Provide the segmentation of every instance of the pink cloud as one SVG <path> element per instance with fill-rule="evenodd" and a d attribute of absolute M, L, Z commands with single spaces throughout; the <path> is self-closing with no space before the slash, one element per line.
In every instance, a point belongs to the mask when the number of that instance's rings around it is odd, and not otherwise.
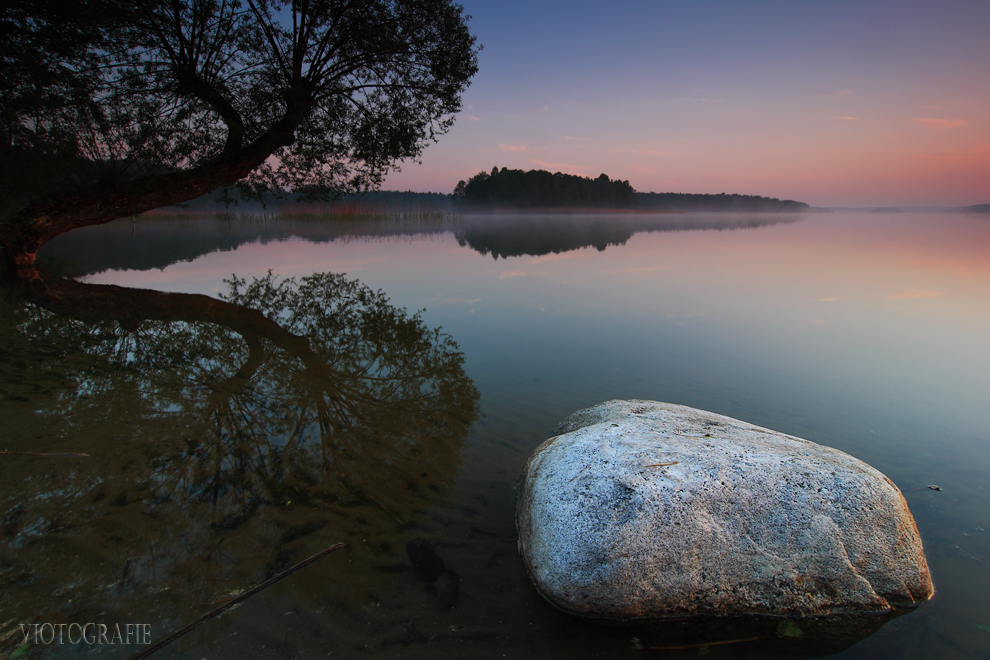
<path fill-rule="evenodd" d="M 860 118 L 851 116 L 837 116 L 836 119 L 839 119 L 849 121 L 860 121 Z"/>
<path fill-rule="evenodd" d="M 499 147 L 502 151 L 513 152 L 526 152 L 526 146 L 522 145 L 518 145 L 504 144 L 500 143 Z"/>
<path fill-rule="evenodd" d="M 845 88 L 836 93 L 836 96 L 842 97 L 850 95 L 853 91 L 853 89 L 849 88 Z"/>
<path fill-rule="evenodd" d="M 624 154 L 647 155 L 658 155 L 675 156 L 680 154 L 672 152 L 667 152 L 659 150 L 649 149 L 605 149 L 606 152 L 612 154 Z"/>
<path fill-rule="evenodd" d="M 937 298 L 943 295 L 940 291 L 921 290 L 909 289 L 889 296 L 890 299 L 912 299 Z"/>
<path fill-rule="evenodd" d="M 966 120 L 958 119 L 951 120 L 934 118 L 913 118 L 914 123 L 927 128 L 939 130 L 942 129 L 952 129 L 969 127 L 970 125 Z"/>
<path fill-rule="evenodd" d="M 915 156 L 918 158 L 926 160 L 950 160 L 967 161 L 976 157 L 985 156 L 990 154 L 990 143 L 976 144 L 968 149 Z"/>

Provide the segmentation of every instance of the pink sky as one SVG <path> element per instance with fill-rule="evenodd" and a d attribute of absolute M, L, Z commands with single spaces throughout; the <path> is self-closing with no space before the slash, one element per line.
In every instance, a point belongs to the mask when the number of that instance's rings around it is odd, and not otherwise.
<path fill-rule="evenodd" d="M 741 4 L 724 1 L 707 3 L 566 3 L 549 2 L 536 9 L 465 2 L 473 30 L 484 45 L 477 75 L 453 130 L 425 151 L 422 164 L 408 163 L 386 180 L 385 189 L 451 192 L 456 183 L 494 165 L 626 179 L 639 191 L 754 194 L 802 200 L 816 206 L 966 205 L 990 202 L 990 42 L 983 29 L 990 24 L 990 3 L 953 0 L 938 4 L 909 1 L 862 4 L 842 1 L 816 7 L 769 1 Z"/>

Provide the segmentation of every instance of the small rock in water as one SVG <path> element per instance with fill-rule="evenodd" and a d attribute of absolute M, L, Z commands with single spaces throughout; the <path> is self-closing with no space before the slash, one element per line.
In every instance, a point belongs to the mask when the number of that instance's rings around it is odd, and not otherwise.
<path fill-rule="evenodd" d="M 779 623 L 776 632 L 782 637 L 798 637 L 802 636 L 803 632 L 795 623 L 789 620 L 786 620 Z"/>
<path fill-rule="evenodd" d="M 936 491 L 941 491 L 942 489 L 937 485 L 930 485 L 926 488 Z"/>
<path fill-rule="evenodd" d="M 427 583 L 434 583 L 446 570 L 445 564 L 436 552 L 431 542 L 422 538 L 416 538 L 407 542 L 406 551 L 415 575 L 421 581 Z"/>
<path fill-rule="evenodd" d="M 458 573 L 453 570 L 447 569 L 439 578 L 437 582 L 437 601 L 442 608 L 451 609 L 456 606 L 459 594 L 460 582 L 460 577 Z"/>
<path fill-rule="evenodd" d="M 933 589 L 917 528 L 900 490 L 878 470 L 838 450 L 705 411 L 652 401 L 611 401 L 573 414 L 531 455 L 520 480 L 517 516 L 520 552 L 539 593 L 559 609 L 588 619 L 624 623 L 660 622 L 683 617 L 767 616 L 789 618 L 889 613 L 898 607 L 915 606 L 931 597 Z"/>

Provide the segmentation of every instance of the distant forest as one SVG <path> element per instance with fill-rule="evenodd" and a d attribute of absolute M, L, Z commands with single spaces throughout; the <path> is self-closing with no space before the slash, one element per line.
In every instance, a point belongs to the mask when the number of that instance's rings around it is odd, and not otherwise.
<path fill-rule="evenodd" d="M 990 204 L 981 204 L 979 205 L 975 205 L 962 208 L 961 211 L 967 213 L 990 213 Z"/>
<path fill-rule="evenodd" d="M 467 181 L 459 181 L 453 195 L 455 201 L 474 206 L 524 208 L 634 208 L 637 204 L 636 193 L 628 181 L 612 180 L 604 173 L 595 179 L 541 170 L 525 171 L 494 167 L 490 173 L 481 172 Z"/>
<path fill-rule="evenodd" d="M 627 181 L 613 180 L 603 173 L 596 179 L 541 170 L 526 171 L 495 167 L 489 172 L 481 172 L 467 181 L 460 181 L 454 191 L 453 200 L 463 206 L 488 209 L 495 208 L 535 209 L 562 208 L 634 209 L 680 211 L 798 212 L 809 211 L 809 205 L 801 202 L 756 196 L 732 194 L 644 193 L 636 192 Z"/>
<path fill-rule="evenodd" d="M 228 200 L 221 189 L 179 205 L 164 207 L 158 211 L 168 213 L 226 212 L 273 213 L 321 214 L 330 211 L 346 209 L 346 214 L 359 215 L 363 212 L 372 213 L 376 210 L 399 210 L 415 208 L 451 211 L 452 199 L 450 194 L 431 192 L 396 191 L 371 191 L 343 195 L 336 201 L 311 203 L 304 201 L 297 195 L 282 196 L 271 194 L 263 194 L 260 200 L 245 201 L 234 195 Z"/>
<path fill-rule="evenodd" d="M 810 206 L 803 202 L 758 196 L 720 193 L 715 194 L 662 193 L 648 192 L 650 193 L 636 193 L 639 208 L 678 211 L 730 211 L 753 212 L 805 212 L 810 210 Z"/>
<path fill-rule="evenodd" d="M 168 210 L 189 212 L 217 210 L 257 212 L 286 212 L 303 213 L 345 209 L 350 215 L 387 209 L 430 208 L 445 212 L 457 210 L 530 209 L 614 209 L 619 210 L 741 212 L 807 212 L 810 205 L 801 202 L 750 195 L 636 192 L 628 181 L 611 179 L 605 174 L 592 178 L 542 170 L 525 171 L 494 167 L 490 172 L 481 172 L 468 180 L 458 182 L 453 195 L 429 192 L 372 191 L 345 195 L 336 202 L 309 204 L 290 194 L 286 200 L 274 195 L 266 196 L 264 202 L 237 202 L 230 208 L 220 191 Z M 982 207 L 969 207 L 968 211 L 979 211 Z"/>

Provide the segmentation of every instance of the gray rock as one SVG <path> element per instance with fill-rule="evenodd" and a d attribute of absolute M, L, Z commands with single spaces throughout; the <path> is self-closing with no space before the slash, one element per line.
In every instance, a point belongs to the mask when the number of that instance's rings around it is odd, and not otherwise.
<path fill-rule="evenodd" d="M 689 617 L 758 615 L 784 617 L 883 613 L 930 599 L 933 589 L 917 528 L 900 491 L 886 476 L 863 462 L 837 450 L 720 415 L 678 405 L 636 400 L 607 402 L 573 414 L 561 423 L 556 435 L 538 447 L 528 461 L 521 479 L 517 510 L 520 551 L 538 591 L 558 609 L 587 618 L 631 623 Z"/>

